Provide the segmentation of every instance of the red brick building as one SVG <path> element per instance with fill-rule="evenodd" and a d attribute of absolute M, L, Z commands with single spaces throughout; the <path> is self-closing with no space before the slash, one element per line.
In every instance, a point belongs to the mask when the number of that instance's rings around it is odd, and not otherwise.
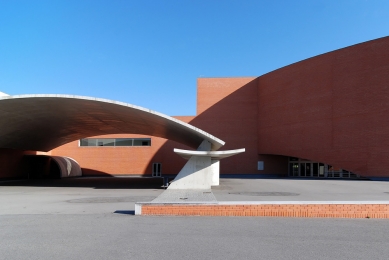
<path fill-rule="evenodd" d="M 197 84 L 197 115 L 174 117 L 216 136 L 227 143 L 220 150 L 246 148 L 246 152 L 222 161 L 220 167 L 221 174 L 274 174 L 282 176 L 309 177 L 389 177 L 389 36 L 320 55 L 279 69 L 258 77 L 222 78 L 199 78 Z M 176 142 L 156 137 L 123 133 L 113 135 L 92 137 L 95 146 L 84 146 L 77 140 L 56 148 L 48 153 L 50 155 L 71 157 L 78 162 L 84 175 L 151 175 L 153 171 L 153 163 L 160 163 L 162 175 L 173 175 L 178 173 L 186 161 L 174 153 L 173 148 L 191 149 Z M 26 152 L 6 149 L 1 149 L 0 158 L 5 168 L 0 177 L 8 177 L 15 176 L 14 171 L 23 175 L 18 163 Z M 112 140 L 125 142 L 131 139 L 131 146 L 112 146 Z"/>

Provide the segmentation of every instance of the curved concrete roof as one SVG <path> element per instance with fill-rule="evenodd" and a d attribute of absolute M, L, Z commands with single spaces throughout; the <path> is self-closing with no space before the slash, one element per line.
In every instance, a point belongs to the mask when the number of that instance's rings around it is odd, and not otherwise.
<path fill-rule="evenodd" d="M 70 95 L 17 95 L 0 97 L 0 147 L 27 150 L 49 151 L 54 148 L 72 141 L 92 136 L 110 134 L 119 134 L 123 133 L 140 134 L 155 136 L 173 140 L 196 149 L 204 139 L 212 143 L 212 150 L 216 150 L 225 145 L 223 141 L 200 129 L 174 118 L 148 109 L 125 103 L 104 99 Z"/>

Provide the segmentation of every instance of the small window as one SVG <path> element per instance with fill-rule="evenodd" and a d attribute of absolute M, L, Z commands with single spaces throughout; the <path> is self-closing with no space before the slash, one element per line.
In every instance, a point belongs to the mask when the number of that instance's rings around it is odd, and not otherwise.
<path fill-rule="evenodd" d="M 125 138 L 118 138 L 117 140 L 116 138 L 115 146 L 133 146 L 133 139 Z"/>
<path fill-rule="evenodd" d="M 134 146 L 151 146 L 151 139 L 149 138 L 142 139 L 138 138 L 139 139 L 134 139 Z"/>
<path fill-rule="evenodd" d="M 85 147 L 107 146 L 115 147 L 116 146 L 120 147 L 139 146 L 151 146 L 151 138 L 115 138 L 117 139 L 109 138 L 90 138 L 86 139 L 81 139 L 78 146 Z"/>
<path fill-rule="evenodd" d="M 258 165 L 257 166 L 258 170 L 264 170 L 264 161 L 258 161 Z"/>
<path fill-rule="evenodd" d="M 96 146 L 97 139 L 81 139 L 80 142 L 80 146 Z"/>
<path fill-rule="evenodd" d="M 97 139 L 98 146 L 115 146 L 115 139 Z"/>

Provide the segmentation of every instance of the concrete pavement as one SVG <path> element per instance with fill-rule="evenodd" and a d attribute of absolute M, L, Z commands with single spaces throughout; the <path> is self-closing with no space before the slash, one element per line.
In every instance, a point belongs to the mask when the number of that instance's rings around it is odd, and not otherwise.
<path fill-rule="evenodd" d="M 0 182 L 0 214 L 87 214 L 110 213 L 120 210 L 133 211 L 135 202 L 151 201 L 164 191 L 162 179 L 110 178 L 74 178 L 58 180 L 38 180 L 7 182 Z M 389 200 L 389 182 L 361 180 L 331 180 L 291 179 L 226 179 L 222 178 L 219 186 L 212 188 L 212 192 L 218 201 L 385 201 Z"/>
<path fill-rule="evenodd" d="M 358 180 L 336 179 L 290 179 L 287 178 L 283 179 L 221 179 L 221 186 L 211 188 L 218 201 L 382 201 L 389 200 L 389 182 L 383 181 Z"/>
<path fill-rule="evenodd" d="M 36 181 L 0 182 L 0 259 L 143 259 L 298 259 L 387 259 L 389 255 L 389 221 L 385 219 L 329 219 L 246 217 L 165 217 L 133 216 L 134 202 L 151 200 L 162 192 L 161 183 L 123 178 L 81 178 L 79 179 Z M 212 190 L 218 200 L 261 200 L 311 198 L 317 200 L 326 198 L 383 200 L 388 198 L 388 183 L 384 182 L 332 180 L 315 180 L 261 179 L 255 180 L 221 179 L 221 186 Z M 243 191 L 252 193 L 242 195 Z"/>

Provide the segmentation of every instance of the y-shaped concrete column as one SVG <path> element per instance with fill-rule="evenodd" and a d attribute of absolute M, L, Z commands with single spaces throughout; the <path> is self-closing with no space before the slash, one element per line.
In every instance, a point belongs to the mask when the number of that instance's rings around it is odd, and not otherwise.
<path fill-rule="evenodd" d="M 169 186 L 168 189 L 192 189 L 190 190 L 199 189 L 204 190 L 209 189 L 213 186 L 219 185 L 219 173 L 220 169 L 219 164 L 219 160 L 245 151 L 245 148 L 241 149 L 225 151 L 211 151 L 211 145 L 209 141 L 204 140 L 196 151 L 193 151 L 178 149 L 173 150 L 182 157 L 189 160 L 173 181 Z"/>

